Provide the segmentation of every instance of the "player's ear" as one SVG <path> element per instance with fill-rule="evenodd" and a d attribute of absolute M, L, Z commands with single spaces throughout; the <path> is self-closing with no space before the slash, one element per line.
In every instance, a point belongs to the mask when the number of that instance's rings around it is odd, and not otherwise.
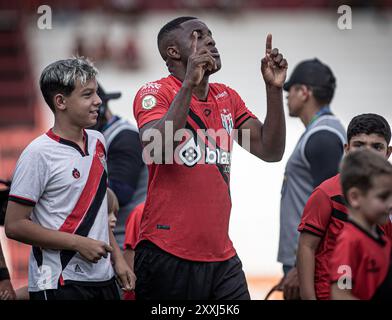
<path fill-rule="evenodd" d="M 346 199 L 350 206 L 354 209 L 358 209 L 360 205 L 360 200 L 363 195 L 363 192 L 359 189 L 355 187 L 353 187 L 349 189 L 347 193 L 347 199 Z"/>
<path fill-rule="evenodd" d="M 301 85 L 301 94 L 302 92 L 301 96 L 303 100 L 303 101 L 307 101 L 312 94 L 312 92 L 310 88 L 305 85 Z"/>
<path fill-rule="evenodd" d="M 392 153 L 392 146 L 388 146 L 387 149 L 387 159 L 389 159 L 389 158 Z"/>
<path fill-rule="evenodd" d="M 345 144 L 344 145 L 344 153 L 347 155 L 350 149 L 349 144 L 347 143 Z"/>
<path fill-rule="evenodd" d="M 66 108 L 65 102 L 65 98 L 63 94 L 56 94 L 53 99 L 54 101 L 55 108 L 61 110 L 65 110 Z"/>
<path fill-rule="evenodd" d="M 166 50 L 167 57 L 173 60 L 179 60 L 181 57 L 180 53 L 177 46 L 169 46 Z"/>

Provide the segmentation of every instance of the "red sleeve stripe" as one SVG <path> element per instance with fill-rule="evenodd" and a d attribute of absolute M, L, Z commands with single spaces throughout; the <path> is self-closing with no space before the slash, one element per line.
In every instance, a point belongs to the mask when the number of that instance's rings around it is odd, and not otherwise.
<path fill-rule="evenodd" d="M 31 206 L 35 206 L 36 204 L 36 202 L 30 199 L 14 195 L 9 195 L 9 201 L 13 201 L 21 204 Z"/>

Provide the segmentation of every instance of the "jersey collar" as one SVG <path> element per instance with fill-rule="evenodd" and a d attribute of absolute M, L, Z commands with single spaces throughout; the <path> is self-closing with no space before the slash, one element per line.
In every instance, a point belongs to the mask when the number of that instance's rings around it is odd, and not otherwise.
<path fill-rule="evenodd" d="M 84 157 L 89 155 L 88 150 L 88 136 L 85 130 L 83 129 L 84 150 L 84 151 L 80 148 L 78 144 L 70 140 L 65 139 L 55 134 L 52 129 L 51 127 L 46 134 L 52 139 L 59 143 L 67 145 L 74 148 L 75 149 Z"/>

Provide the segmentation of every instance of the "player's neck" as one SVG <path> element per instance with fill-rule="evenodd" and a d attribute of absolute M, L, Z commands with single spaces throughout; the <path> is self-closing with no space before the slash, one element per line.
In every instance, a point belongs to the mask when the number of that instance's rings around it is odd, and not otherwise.
<path fill-rule="evenodd" d="M 83 128 L 78 127 L 73 125 L 65 124 L 59 121 L 55 121 L 55 123 L 52 130 L 56 135 L 64 139 L 72 141 L 76 143 L 82 147 L 83 150 Z"/>
<path fill-rule="evenodd" d="M 197 100 L 205 101 L 207 100 L 209 89 L 209 85 L 208 76 L 205 76 L 198 86 L 193 89 L 193 94 L 199 99 Z"/>
<path fill-rule="evenodd" d="M 355 210 L 351 209 L 350 212 L 350 219 L 360 226 L 365 230 L 371 234 L 375 237 L 378 237 L 378 235 L 376 231 L 376 224 L 368 220 L 363 213 L 358 210 Z"/>

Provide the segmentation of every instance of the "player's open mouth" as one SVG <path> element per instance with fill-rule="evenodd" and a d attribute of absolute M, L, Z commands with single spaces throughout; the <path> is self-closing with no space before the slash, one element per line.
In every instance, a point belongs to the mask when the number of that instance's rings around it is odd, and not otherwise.
<path fill-rule="evenodd" d="M 91 111 L 88 113 L 95 115 L 99 116 L 98 115 L 98 110 L 93 110 L 95 111 Z"/>

